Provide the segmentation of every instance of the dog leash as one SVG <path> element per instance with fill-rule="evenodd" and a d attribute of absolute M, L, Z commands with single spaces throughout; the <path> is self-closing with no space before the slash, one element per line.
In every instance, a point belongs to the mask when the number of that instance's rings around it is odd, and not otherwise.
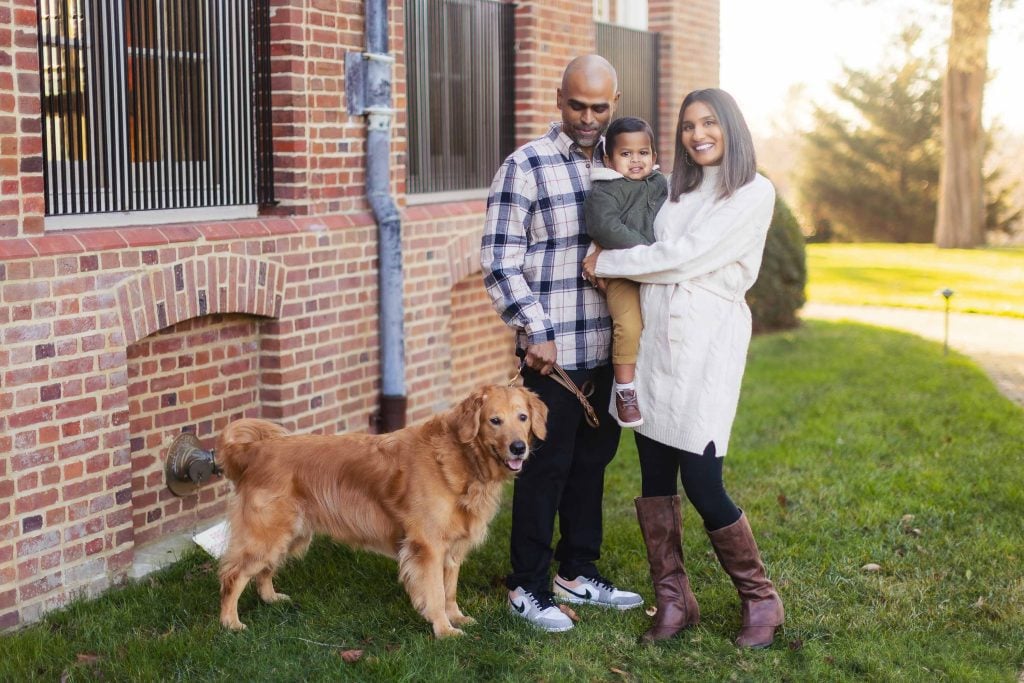
<path fill-rule="evenodd" d="M 600 426 L 599 420 L 593 407 L 589 402 L 588 397 L 593 391 L 593 386 L 590 387 L 590 391 L 586 393 L 576 386 L 567 373 L 557 363 L 553 365 L 553 371 L 548 377 L 575 395 L 583 407 L 586 415 L 587 422 L 591 427 L 596 428 Z M 520 363 L 515 374 L 508 382 L 508 386 L 513 386 L 517 380 L 521 378 L 522 369 L 525 365 L 525 361 Z M 586 386 L 589 382 L 583 384 Z"/>

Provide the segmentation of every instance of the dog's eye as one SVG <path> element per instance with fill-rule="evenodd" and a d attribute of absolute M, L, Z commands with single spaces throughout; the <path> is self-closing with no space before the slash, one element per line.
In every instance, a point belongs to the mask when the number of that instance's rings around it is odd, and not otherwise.
<path fill-rule="evenodd" d="M 524 422 L 528 420 L 528 416 L 524 413 L 520 413 L 518 417 L 521 422 Z"/>
<path fill-rule="evenodd" d="M 493 417 L 489 419 L 490 423 L 497 426 L 502 424 L 502 419 L 499 417 Z"/>

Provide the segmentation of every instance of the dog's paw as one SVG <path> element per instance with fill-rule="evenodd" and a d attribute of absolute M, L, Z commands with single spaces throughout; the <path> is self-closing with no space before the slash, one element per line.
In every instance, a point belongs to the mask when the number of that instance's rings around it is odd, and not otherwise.
<path fill-rule="evenodd" d="M 221 624 L 226 628 L 232 631 L 238 632 L 247 629 L 248 626 L 236 619 L 233 620 L 229 619 L 222 619 Z"/>
<path fill-rule="evenodd" d="M 445 627 L 435 627 L 434 632 L 435 638 L 440 639 L 444 638 L 461 636 L 465 635 L 461 629 L 450 626 Z"/>
<path fill-rule="evenodd" d="M 472 625 L 476 623 L 475 619 L 469 616 L 460 613 L 460 614 L 451 617 L 450 619 L 451 623 L 455 625 L 460 626 Z"/>
<path fill-rule="evenodd" d="M 290 602 L 291 598 L 287 594 L 279 593 L 275 592 L 267 596 L 261 596 L 262 600 L 267 604 L 271 604 L 279 602 Z"/>

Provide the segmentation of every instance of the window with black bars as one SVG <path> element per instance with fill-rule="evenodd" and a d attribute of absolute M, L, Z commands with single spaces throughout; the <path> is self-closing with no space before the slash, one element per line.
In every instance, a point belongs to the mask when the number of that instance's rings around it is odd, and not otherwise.
<path fill-rule="evenodd" d="M 49 216 L 273 203 L 273 184 L 269 57 L 269 0 L 37 0 L 46 212 Z"/>
<path fill-rule="evenodd" d="M 607 59 L 616 68 L 621 94 L 614 117 L 632 116 L 644 119 L 651 125 L 657 138 L 659 129 L 658 112 L 659 88 L 659 34 L 617 25 L 595 22 L 596 52 Z"/>
<path fill-rule="evenodd" d="M 489 185 L 500 163 L 514 148 L 514 5 L 490 0 L 406 0 L 408 96 L 408 192 L 413 194 L 483 188 Z"/>

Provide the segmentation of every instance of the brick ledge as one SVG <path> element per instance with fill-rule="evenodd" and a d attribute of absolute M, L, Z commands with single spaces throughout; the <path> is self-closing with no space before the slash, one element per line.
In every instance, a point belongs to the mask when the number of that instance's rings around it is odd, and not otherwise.
<path fill-rule="evenodd" d="M 0 260 L 5 261 L 98 252 L 112 250 L 162 246 L 202 240 L 219 241 L 249 238 L 260 238 L 306 232 L 317 232 L 325 229 L 334 230 L 375 224 L 374 218 L 368 211 L 349 214 L 313 217 L 266 218 L 219 222 L 206 224 L 187 223 L 148 227 L 105 228 L 55 232 L 40 236 L 0 239 Z"/>

